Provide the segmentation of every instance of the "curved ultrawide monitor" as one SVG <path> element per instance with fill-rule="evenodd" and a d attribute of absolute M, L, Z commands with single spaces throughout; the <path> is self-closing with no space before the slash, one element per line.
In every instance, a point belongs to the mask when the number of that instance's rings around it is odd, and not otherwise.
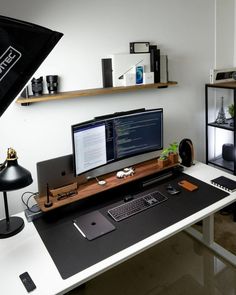
<path fill-rule="evenodd" d="M 77 176 L 102 166 L 121 160 L 137 156 L 143 154 L 164 149 L 163 148 L 163 109 L 156 109 L 152 110 L 145 110 L 132 112 L 122 113 L 122 115 L 108 116 L 104 116 L 104 119 L 94 120 L 74 125 L 72 127 L 73 157 L 74 161 L 75 175 Z"/>
<path fill-rule="evenodd" d="M 25 85 L 43 61 L 51 51 L 63 35 L 63 34 L 37 25 L 3 16 L 0 16 L 0 117 Z"/>

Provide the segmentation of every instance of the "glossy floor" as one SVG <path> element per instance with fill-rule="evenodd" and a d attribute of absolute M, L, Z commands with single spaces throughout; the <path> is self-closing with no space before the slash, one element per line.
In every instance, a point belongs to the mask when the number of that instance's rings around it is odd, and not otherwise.
<path fill-rule="evenodd" d="M 236 268 L 217 257 L 210 250 L 185 233 L 182 232 L 161 243 L 93 279 L 84 286 L 73 290 L 66 294 L 75 295 L 109 295 L 134 295 L 224 295 L 236 295 Z"/>

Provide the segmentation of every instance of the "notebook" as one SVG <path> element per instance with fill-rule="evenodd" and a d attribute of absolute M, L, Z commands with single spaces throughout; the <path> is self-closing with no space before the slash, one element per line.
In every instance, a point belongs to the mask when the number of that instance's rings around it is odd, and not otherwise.
<path fill-rule="evenodd" d="M 211 179 L 211 183 L 217 186 L 230 192 L 232 192 L 236 191 L 236 181 L 233 180 L 223 176 L 221 176 L 219 177 L 212 180 Z"/>

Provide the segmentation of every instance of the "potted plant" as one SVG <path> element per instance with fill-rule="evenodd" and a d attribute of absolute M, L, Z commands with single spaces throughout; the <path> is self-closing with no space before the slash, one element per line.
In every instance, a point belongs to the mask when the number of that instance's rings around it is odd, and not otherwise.
<path fill-rule="evenodd" d="M 174 142 L 170 144 L 168 149 L 169 151 L 169 156 L 168 154 L 169 159 L 172 164 L 178 163 L 179 158 L 178 151 L 178 146 L 179 146 L 177 142 Z"/>
<path fill-rule="evenodd" d="M 164 149 L 160 155 L 160 157 L 158 159 L 158 166 L 161 168 L 163 168 L 169 165 L 169 149 L 167 148 L 165 149 Z"/>
<path fill-rule="evenodd" d="M 230 121 L 230 126 L 234 126 L 234 104 L 230 104 L 228 107 L 228 112 L 231 117 L 231 121 L 230 119 L 231 123 Z"/>
<path fill-rule="evenodd" d="M 230 114 L 231 118 L 234 118 L 234 104 L 230 104 L 228 107 L 228 113 Z"/>

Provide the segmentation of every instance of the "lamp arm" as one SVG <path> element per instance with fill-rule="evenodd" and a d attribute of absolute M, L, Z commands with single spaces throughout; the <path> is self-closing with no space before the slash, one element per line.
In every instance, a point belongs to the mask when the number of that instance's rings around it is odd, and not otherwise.
<path fill-rule="evenodd" d="M 7 194 L 5 191 L 3 193 L 4 199 L 5 213 L 6 221 L 8 224 L 10 220 L 9 215 L 8 203 L 7 198 Z"/>

